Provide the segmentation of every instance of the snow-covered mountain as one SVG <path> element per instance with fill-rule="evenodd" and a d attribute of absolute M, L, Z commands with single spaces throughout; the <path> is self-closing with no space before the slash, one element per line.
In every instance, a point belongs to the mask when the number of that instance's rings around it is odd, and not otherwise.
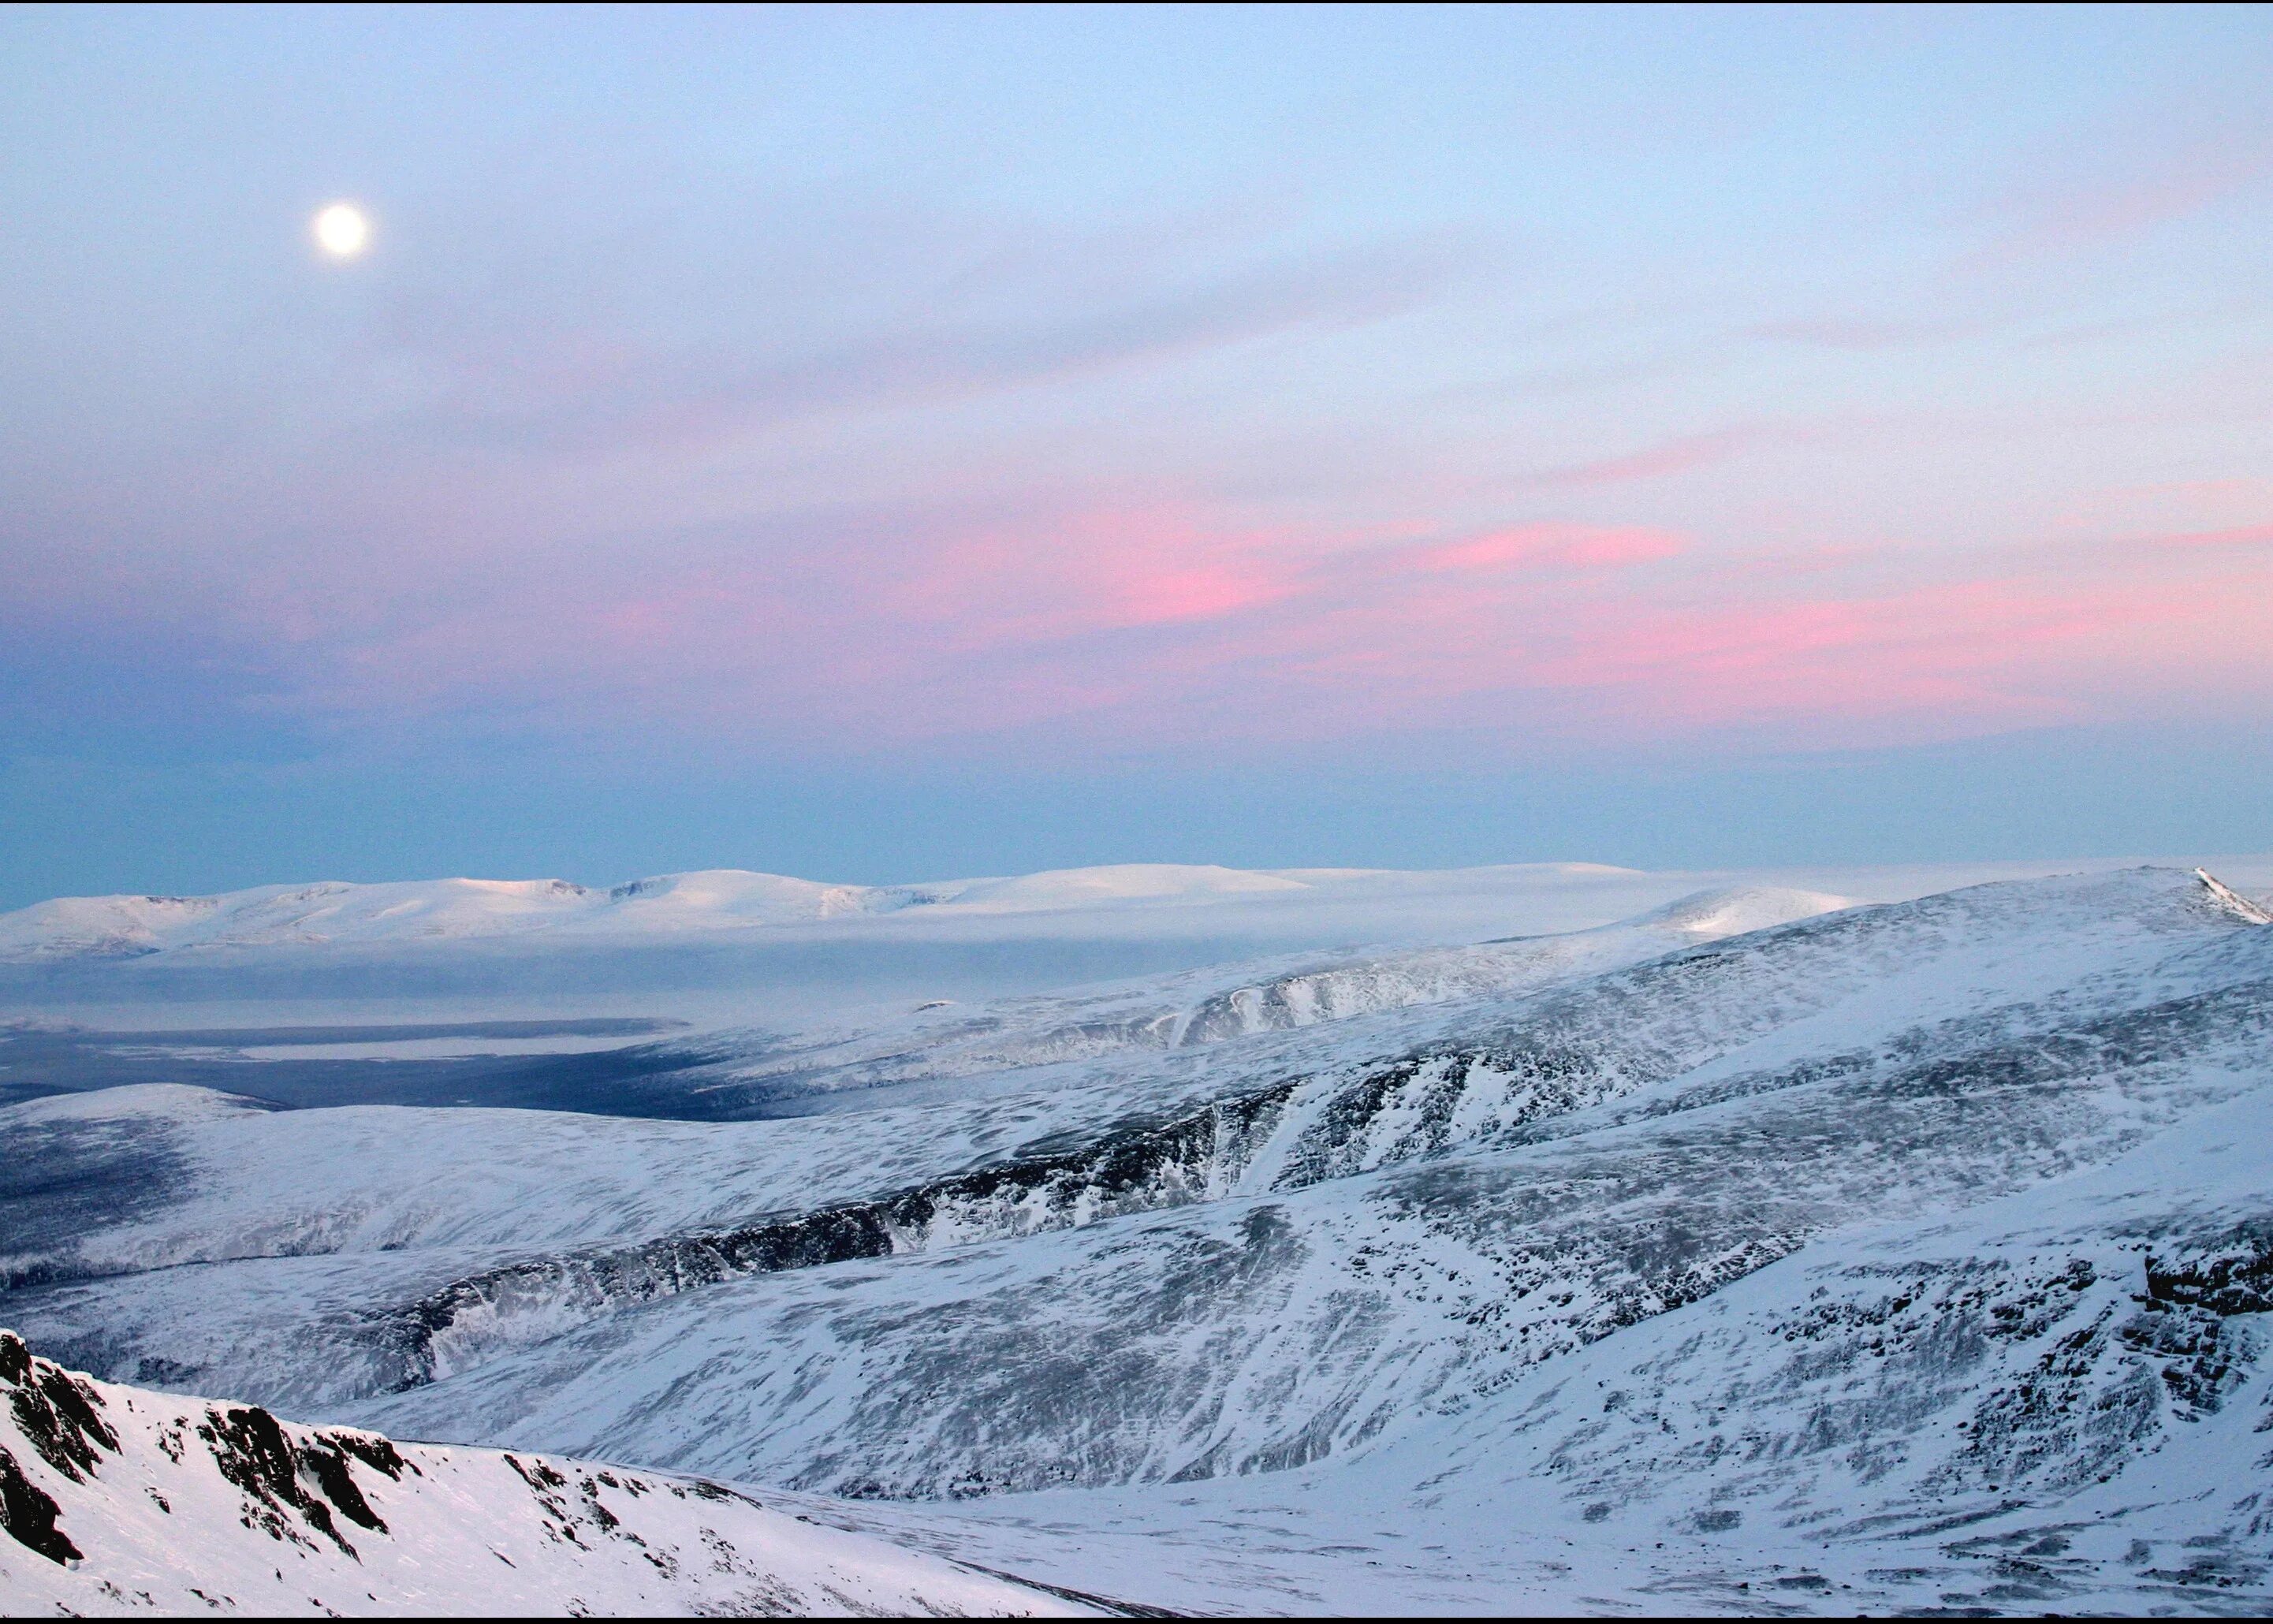
<path fill-rule="evenodd" d="M 1867 900 L 1895 900 L 1968 882 L 2044 873 L 2050 865 L 2012 863 L 1827 872 L 1831 886 L 1801 870 L 1772 876 L 1654 873 L 1597 864 L 1558 862 L 1436 872 L 1334 869 L 1239 870 L 1213 865 L 1136 864 L 895 885 L 836 884 L 734 869 L 653 876 L 602 888 L 558 879 L 445 879 L 367 884 L 333 881 L 266 886 L 207 896 L 116 895 L 56 898 L 0 915 L 0 964 L 59 966 L 183 955 L 200 963 L 265 954 L 391 947 L 431 955 L 486 942 L 541 943 L 550 947 L 670 947 L 821 924 L 866 934 L 939 930 L 979 936 L 1043 930 L 1064 938 L 1089 932 L 1252 932 L 1300 939 L 1316 932 L 1295 921 L 1319 921 L 1329 940 L 1414 943 L 1500 923 L 1504 935 L 1556 932 L 1603 924 L 1713 888 L 1750 894 L 1794 890 L 1846 890 Z M 1714 933 L 1737 928 L 1731 915 Z"/>
<path fill-rule="evenodd" d="M 2273 1433 L 2273 1087 L 2199 1114 L 2109 1164 L 1961 1211 L 1832 1231 L 1715 1291 L 1532 1367 L 1483 1399 L 1428 1418 L 1384 1447 L 1280 1471 L 1114 1489 L 1007 1496 L 955 1507 L 876 1503 L 869 1525 L 1041 1576 L 1073 1575 L 1168 1605 L 1272 1611 L 2068 1615 L 2264 1615 L 2273 1569 L 2273 1524 L 2266 1515 Z"/>
<path fill-rule="evenodd" d="M 237 1613 L 267 1616 L 418 1613 L 499 1616 L 559 1613 L 1095 1617 L 1110 1607 L 814 1523 L 714 1483 L 522 1454 L 398 1443 L 365 1431 L 301 1427 L 255 1406 L 194 1400 L 92 1381 L 34 1355 L 12 1332 L 0 1331 L 0 1612 L 8 1615 Z"/>
<path fill-rule="evenodd" d="M 116 896 L 60 899 L 0 916 L 0 954 L 24 960 L 128 956 L 199 949 L 470 939 L 566 929 L 636 934 L 781 925 L 941 900 L 923 888 L 837 886 L 737 870 L 660 876 L 598 891 L 560 879 L 509 881 L 467 879 L 358 885 L 339 882 L 264 887 L 209 897 Z"/>
<path fill-rule="evenodd" d="M 383 943 L 419 944 L 550 933 L 627 941 L 815 923 L 929 906 L 959 916 L 1008 916 L 1105 908 L 1186 905 L 1348 888 L 1395 877 L 1362 871 L 1242 871 L 1212 865 L 1123 864 L 995 878 L 891 886 L 833 884 L 739 870 L 703 871 L 642 879 L 596 889 L 560 879 L 497 880 L 463 879 L 375 884 L 334 882 L 262 887 L 211 896 L 120 895 L 62 898 L 0 915 L 0 959 L 32 962 L 78 958 L 115 958 L 195 950 Z M 1633 877 L 1635 872 L 1578 864 L 1536 865 L 1547 878 Z"/>
<path fill-rule="evenodd" d="M 335 1024 L 463 1024 L 604 1016 L 769 1028 L 794 1038 L 829 1009 L 870 1030 L 883 1007 L 973 1003 L 1289 955 L 1406 950 L 1604 925 L 1712 887 L 1842 889 L 1792 879 L 1651 873 L 1587 864 L 1551 864 L 1429 873 L 1328 870 L 1245 871 L 1204 865 L 1135 864 L 908 885 L 853 887 L 728 870 L 664 876 L 601 889 L 556 880 L 270 886 L 215 897 L 66 897 L 0 916 L 0 1011 L 48 1018 L 94 1007 L 102 1024 L 158 1028 Z M 1932 887 L 1936 876 L 1896 872 L 1874 878 L 1898 895 Z M 202 1012 L 219 1006 L 243 1012 L 217 1021 Z"/>
<path fill-rule="evenodd" d="M 647 1042 L 678 1057 L 656 1089 L 742 1103 L 744 1121 L 369 1104 L 289 1110 L 259 1098 L 271 1063 L 240 1055 L 233 1089 L 161 1084 L 56 1093 L 0 1109 L 0 1313 L 64 1363 L 158 1390 L 223 1393 L 311 1423 L 754 1484 L 817 1515 L 1083 1592 L 1177 1607 L 1941 1607 L 2263 1608 L 2273 1547 L 2262 1315 L 2273 1298 L 2273 924 L 2262 907 L 2203 872 L 2149 867 L 1989 883 L 1887 902 L 1759 882 L 1657 902 L 1621 923 L 1544 936 L 1287 955 L 1085 987 Z"/>

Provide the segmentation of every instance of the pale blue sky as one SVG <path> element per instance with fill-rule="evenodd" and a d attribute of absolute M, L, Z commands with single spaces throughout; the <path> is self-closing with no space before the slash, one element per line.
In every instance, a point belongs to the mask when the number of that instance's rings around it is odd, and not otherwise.
<path fill-rule="evenodd" d="M 722 863 L 874 879 L 1079 861 L 1765 861 L 1789 838 L 1824 858 L 2266 846 L 2273 500 L 2273 10 L 4 10 L 0 45 L 0 905 L 77 890 L 181 890 L 311 876 L 634 872 Z M 341 198 L 371 211 L 371 252 L 341 266 L 311 251 L 310 215 Z"/>

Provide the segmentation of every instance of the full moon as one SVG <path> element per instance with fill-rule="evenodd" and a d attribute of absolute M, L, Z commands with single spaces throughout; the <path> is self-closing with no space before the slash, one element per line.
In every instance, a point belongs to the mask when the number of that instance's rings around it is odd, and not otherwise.
<path fill-rule="evenodd" d="M 312 224 L 314 237 L 324 252 L 336 258 L 351 258 L 361 253 L 368 243 L 371 231 L 369 218 L 355 205 L 342 202 L 326 206 L 315 215 Z"/>

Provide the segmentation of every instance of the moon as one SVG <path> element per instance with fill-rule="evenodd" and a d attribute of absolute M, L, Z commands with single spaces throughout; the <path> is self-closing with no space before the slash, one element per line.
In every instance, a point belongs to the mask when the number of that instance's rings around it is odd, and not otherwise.
<path fill-rule="evenodd" d="M 339 260 L 358 257 L 369 243 L 371 225 L 367 215 L 352 203 L 338 202 L 324 207 L 312 218 L 312 231 L 318 245 L 326 254 Z"/>

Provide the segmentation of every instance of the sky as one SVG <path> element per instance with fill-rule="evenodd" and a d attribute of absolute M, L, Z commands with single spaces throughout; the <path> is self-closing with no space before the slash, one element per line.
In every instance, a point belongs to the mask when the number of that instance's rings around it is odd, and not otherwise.
<path fill-rule="evenodd" d="M 870 882 L 1120 860 L 1419 866 L 1572 858 L 1654 865 L 2273 849 L 2273 8 L 6 10 L 0 25 L 0 907 L 59 894 L 473 873 L 586 879 L 730 864 Z M 326 258 L 310 221 L 339 200 L 368 213 L 367 251 Z"/>

